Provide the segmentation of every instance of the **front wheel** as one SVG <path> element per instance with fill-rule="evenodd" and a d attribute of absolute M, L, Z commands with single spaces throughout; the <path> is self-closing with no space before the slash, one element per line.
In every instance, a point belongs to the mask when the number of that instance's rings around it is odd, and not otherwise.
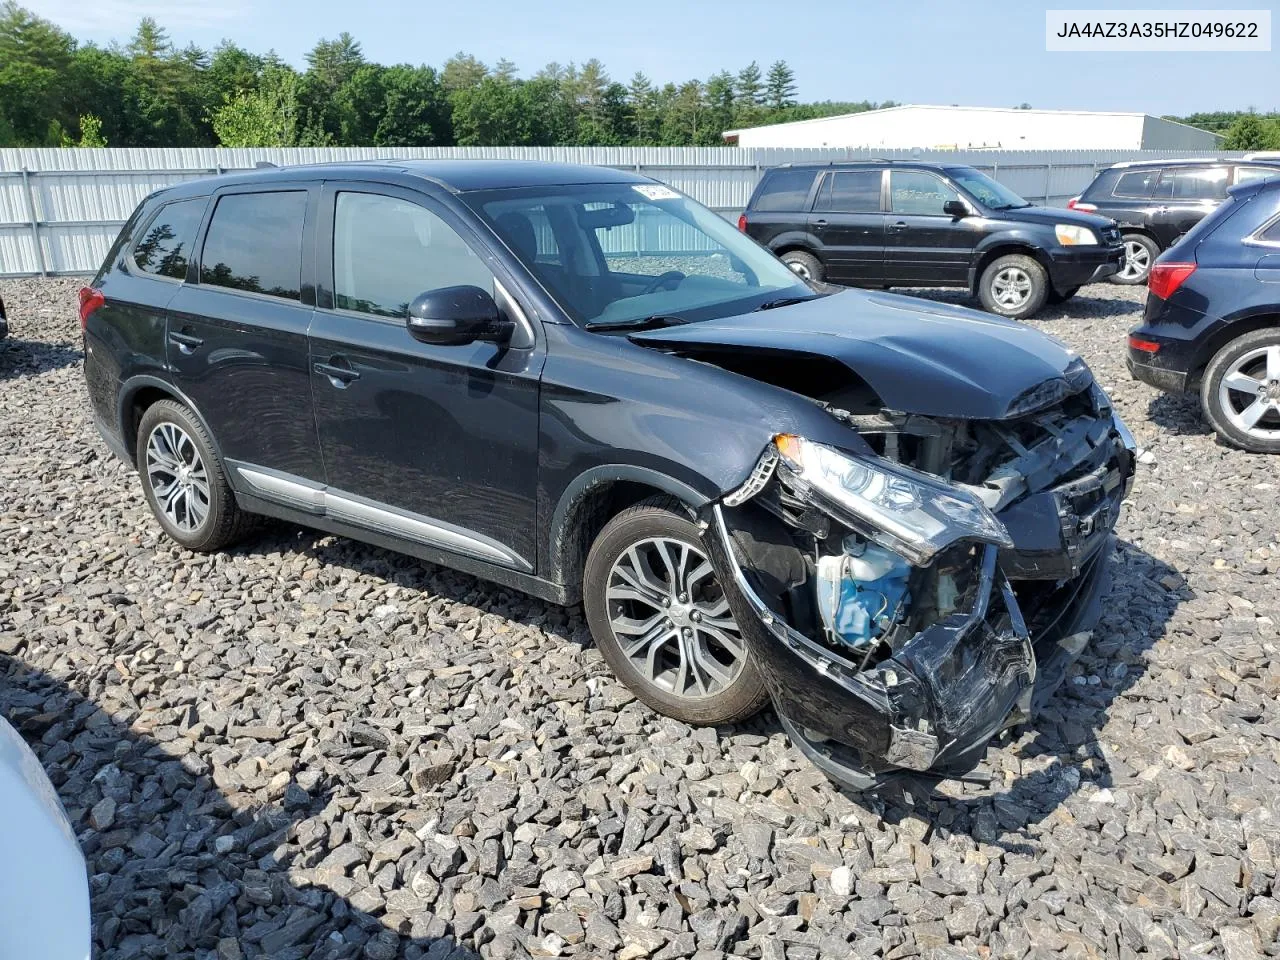
<path fill-rule="evenodd" d="M 1032 257 L 1024 254 L 1009 254 L 997 258 L 986 267 L 979 281 L 979 296 L 983 306 L 989 312 L 1013 319 L 1022 319 L 1033 315 L 1045 305 L 1049 291 L 1048 277 L 1044 267 Z"/>
<path fill-rule="evenodd" d="M 763 680 L 729 608 L 728 600 L 700 543 L 698 529 L 671 498 L 655 498 L 629 508 L 608 522 L 595 541 L 587 557 L 583 586 L 584 611 L 595 641 L 617 677 L 641 700 L 659 712 L 689 723 L 714 724 L 740 721 L 758 712 L 769 699 Z"/>
<path fill-rule="evenodd" d="M 1123 238 L 1125 254 L 1125 260 L 1119 271 L 1111 277 L 1112 282 L 1123 285 L 1136 285 L 1146 282 L 1152 266 L 1160 252 L 1158 244 L 1152 239 L 1142 234 L 1125 234 Z"/>
<path fill-rule="evenodd" d="M 825 278 L 825 271 L 821 262 L 814 256 L 804 251 L 794 250 L 782 254 L 780 258 L 792 271 L 806 281 L 823 282 Z"/>
<path fill-rule="evenodd" d="M 1266 329 L 1243 335 L 1222 348 L 1209 363 L 1201 383 L 1201 401 L 1210 424 L 1225 442 L 1254 453 L 1280 453 L 1280 330 Z"/>

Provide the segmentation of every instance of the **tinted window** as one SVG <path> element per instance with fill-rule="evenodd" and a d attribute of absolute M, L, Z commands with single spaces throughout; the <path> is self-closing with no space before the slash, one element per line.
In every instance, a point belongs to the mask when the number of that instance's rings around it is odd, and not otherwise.
<path fill-rule="evenodd" d="M 305 191 L 225 195 L 219 199 L 211 220 L 201 257 L 200 283 L 262 293 L 289 299 L 299 299 L 302 252 L 302 236 L 307 200 Z"/>
<path fill-rule="evenodd" d="M 880 198 L 882 174 L 877 169 L 866 171 L 844 172 L 828 174 L 821 189 L 816 208 L 820 210 L 851 213 L 878 212 L 881 207 Z"/>
<path fill-rule="evenodd" d="M 1255 236 L 1258 239 L 1267 242 L 1280 243 L 1280 219 L 1274 220 Z"/>
<path fill-rule="evenodd" d="M 1150 197 L 1160 174 L 1160 168 L 1152 168 L 1132 171 L 1122 174 L 1118 179 L 1112 192 L 1115 197 L 1144 199 Z"/>
<path fill-rule="evenodd" d="M 189 256 L 207 199 L 203 198 L 172 202 L 162 207 L 134 248 L 133 255 L 135 264 L 144 272 L 186 280 Z"/>
<path fill-rule="evenodd" d="M 763 185 L 754 205 L 756 210 L 767 211 L 803 211 L 807 209 L 807 199 L 817 171 L 811 170 L 776 170 L 767 174 Z"/>
<path fill-rule="evenodd" d="M 341 191 L 336 198 L 333 248 L 335 305 L 339 308 L 388 317 L 405 318 L 410 302 L 423 292 L 456 285 L 475 285 L 494 295 L 494 277 L 482 260 L 444 220 L 419 205 L 390 196 Z"/>
<path fill-rule="evenodd" d="M 1226 168 L 1180 167 L 1178 168 L 1165 168 L 1153 194 L 1154 198 L 1190 200 L 1212 200 L 1225 198 L 1229 172 Z"/>
<path fill-rule="evenodd" d="M 943 215 L 943 206 L 947 201 L 959 199 L 958 193 L 934 175 L 918 171 L 890 170 L 891 210 L 895 213 L 911 215 Z"/>
<path fill-rule="evenodd" d="M 1237 169 L 1236 181 L 1238 184 L 1266 178 L 1280 176 L 1280 166 L 1274 167 L 1246 167 L 1242 166 Z"/>

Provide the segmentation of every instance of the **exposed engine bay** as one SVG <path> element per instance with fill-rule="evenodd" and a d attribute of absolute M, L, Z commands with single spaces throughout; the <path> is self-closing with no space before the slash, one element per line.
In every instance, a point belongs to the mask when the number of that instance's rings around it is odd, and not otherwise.
<path fill-rule="evenodd" d="M 746 480 L 710 509 L 704 540 L 722 577 L 738 585 L 730 605 L 763 670 L 787 732 L 807 756 L 837 781 L 859 790 L 904 770 L 961 776 L 978 762 L 995 732 L 1024 720 L 1052 693 L 1090 636 L 1108 580 L 1111 532 L 1133 477 L 1134 443 L 1082 363 L 1078 369 L 1019 400 L 1020 412 L 999 420 L 951 419 L 876 409 L 874 393 L 846 388 L 811 397 L 871 447 L 871 455 L 847 452 L 788 435 L 776 436 Z"/>

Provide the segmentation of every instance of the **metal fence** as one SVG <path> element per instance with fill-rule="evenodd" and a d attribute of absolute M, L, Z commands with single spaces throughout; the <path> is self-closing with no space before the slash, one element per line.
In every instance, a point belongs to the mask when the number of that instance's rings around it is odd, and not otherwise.
<path fill-rule="evenodd" d="M 1167 158 L 1187 155 L 1185 151 L 972 151 L 932 152 L 862 149 L 745 149 L 729 147 L 637 147 L 427 148 L 198 148 L 0 149 L 0 277 L 90 273 L 96 270 L 124 220 L 147 194 L 175 183 L 253 166 L 261 160 L 279 165 L 385 158 L 451 158 L 555 160 L 631 169 L 677 188 L 732 220 L 743 209 L 764 168 L 786 162 L 843 159 L 916 159 L 974 165 L 1035 204 L 1062 205 L 1086 186 L 1100 168 L 1122 160 Z"/>

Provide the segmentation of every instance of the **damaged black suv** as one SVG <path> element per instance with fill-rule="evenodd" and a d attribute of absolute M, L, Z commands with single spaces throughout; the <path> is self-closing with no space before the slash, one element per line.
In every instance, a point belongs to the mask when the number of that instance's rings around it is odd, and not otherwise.
<path fill-rule="evenodd" d="M 274 516 L 443 563 L 560 603 L 581 600 L 597 643 L 619 677 L 653 708 L 693 723 L 740 720 L 772 701 L 792 739 L 823 771 L 857 788 L 904 769 L 956 775 L 976 763 L 993 733 L 1030 715 L 1089 637 L 1105 589 L 1114 522 L 1133 475 L 1133 443 L 1083 361 L 1060 343 L 1015 322 L 910 298 L 810 286 L 724 220 L 665 185 L 609 168 L 496 161 L 402 161 L 262 170 L 181 184 L 145 199 L 80 297 L 89 391 L 102 437 L 140 475 L 142 490 L 165 533 L 191 550 L 219 550 L 245 535 L 256 515 Z"/>

